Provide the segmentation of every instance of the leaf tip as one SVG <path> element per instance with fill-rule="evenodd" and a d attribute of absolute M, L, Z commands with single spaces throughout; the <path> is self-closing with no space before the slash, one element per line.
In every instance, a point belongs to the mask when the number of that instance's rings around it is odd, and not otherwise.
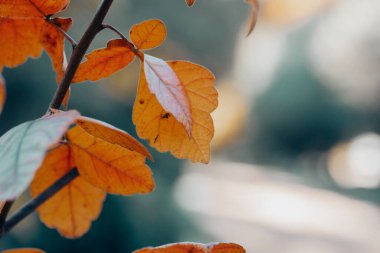
<path fill-rule="evenodd" d="M 186 0 L 187 6 L 190 7 L 191 7 L 195 4 L 196 0 Z"/>

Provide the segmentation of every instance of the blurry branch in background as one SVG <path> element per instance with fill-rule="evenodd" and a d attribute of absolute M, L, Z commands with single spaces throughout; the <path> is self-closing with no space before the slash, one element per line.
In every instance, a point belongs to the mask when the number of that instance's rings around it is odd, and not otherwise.
<path fill-rule="evenodd" d="M 248 3 L 252 5 L 251 13 L 250 16 L 248 25 L 248 29 L 247 36 L 249 36 L 252 32 L 254 29 L 256 25 L 258 16 L 259 8 L 259 0 L 244 0 Z"/>
<path fill-rule="evenodd" d="M 258 14 L 260 4 L 259 3 L 260 0 L 245 0 L 245 2 L 252 5 L 250 18 L 249 19 L 248 29 L 247 36 L 249 36 L 253 31 L 256 25 Z M 196 1 L 197 0 L 186 0 L 187 5 L 190 7 L 194 5 Z"/>

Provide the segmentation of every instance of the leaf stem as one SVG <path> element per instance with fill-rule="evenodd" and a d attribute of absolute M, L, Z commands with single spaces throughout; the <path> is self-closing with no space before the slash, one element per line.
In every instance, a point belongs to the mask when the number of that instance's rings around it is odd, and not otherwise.
<path fill-rule="evenodd" d="M 66 39 L 72 46 L 73 50 L 76 48 L 77 44 L 77 42 L 64 30 L 56 23 L 53 19 L 47 18 L 47 22 L 48 22 L 54 26 Z"/>
<path fill-rule="evenodd" d="M 116 33 L 119 37 L 125 41 L 132 52 L 141 59 L 142 59 L 142 53 L 136 48 L 134 44 L 129 41 L 118 29 L 113 26 L 109 24 L 103 24 L 103 29 L 109 29 Z"/>
<path fill-rule="evenodd" d="M 109 24 L 104 24 L 102 25 L 103 29 L 109 29 L 113 31 L 117 34 L 123 39 L 129 42 L 127 38 L 116 28 L 113 26 Z"/>
<path fill-rule="evenodd" d="M 2 230 L 0 234 L 0 238 L 4 236 L 7 233 L 16 225 L 30 214 L 34 212 L 37 208 L 68 184 L 78 177 L 79 174 L 77 169 L 74 168 L 48 188 L 35 198 L 28 202 L 9 218 L 4 225 Z"/>

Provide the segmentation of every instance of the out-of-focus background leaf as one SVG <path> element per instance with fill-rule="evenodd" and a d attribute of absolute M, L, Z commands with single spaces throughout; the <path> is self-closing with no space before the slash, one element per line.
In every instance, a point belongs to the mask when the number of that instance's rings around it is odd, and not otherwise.
<path fill-rule="evenodd" d="M 329 252 L 380 252 L 380 136 L 380 31 L 380 4 L 371 0 L 263 0 L 257 28 L 249 38 L 245 37 L 249 6 L 240 1 L 230 0 L 199 0 L 191 10 L 180 0 L 129 0 L 115 2 L 106 20 L 127 34 L 131 25 L 146 19 L 161 18 L 168 26 L 168 38 L 164 45 L 149 53 L 165 59 L 182 59 L 197 62 L 209 68 L 216 74 L 221 106 L 214 114 L 216 130 L 212 161 L 208 166 L 195 165 L 152 151 L 156 161 L 151 164 L 157 183 L 154 194 L 129 197 L 109 196 L 100 217 L 84 237 L 74 241 L 61 238 L 56 231 L 45 228 L 34 215 L 25 220 L 8 235 L 1 239 L 0 248 L 33 246 L 51 252 L 128 252 L 141 247 L 181 241 L 232 241 L 243 244 L 251 252 L 290 252 L 294 253 Z M 7 82 L 8 95 L 0 126 L 1 133 L 20 123 L 40 116 L 45 112 L 56 87 L 54 74 L 47 56 L 43 54 L 39 60 L 29 60 L 24 66 L 3 71 Z M 138 76 L 138 65 L 134 64 L 109 79 L 96 83 L 73 85 L 70 107 L 80 110 L 83 115 L 95 117 L 135 134 L 131 114 Z M 69 33 L 78 40 L 89 22 L 100 1 L 77 0 L 61 15 L 74 17 L 74 27 Z M 105 46 L 107 39 L 115 37 L 113 33 L 104 30 L 94 42 L 92 49 Z M 29 198 L 27 193 L 16 205 Z"/>

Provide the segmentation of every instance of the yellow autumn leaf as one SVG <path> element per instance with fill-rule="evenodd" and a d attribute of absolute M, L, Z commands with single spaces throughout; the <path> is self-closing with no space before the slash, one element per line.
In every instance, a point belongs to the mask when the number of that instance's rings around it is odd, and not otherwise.
<path fill-rule="evenodd" d="M 151 160 L 153 160 L 152 156 L 147 149 L 143 145 L 130 135 L 126 132 L 111 125 L 101 121 L 94 119 L 82 116 L 77 119 L 76 123 L 88 133 L 95 137 L 102 139 L 110 143 L 119 145 L 125 148 L 139 153 L 146 157 L 147 157 Z"/>
<path fill-rule="evenodd" d="M 96 81 L 108 77 L 125 67 L 132 62 L 135 56 L 134 52 L 129 48 L 128 42 L 122 39 L 116 39 L 108 42 L 106 48 L 98 49 L 85 56 L 88 59 L 80 65 L 77 71 L 73 80 L 73 83 L 87 81 L 85 80 Z"/>
<path fill-rule="evenodd" d="M 161 20 L 154 19 L 152 20 L 148 20 L 141 23 L 133 26 L 130 31 L 130 37 L 132 42 L 138 49 L 143 50 L 151 49 L 156 47 L 162 44 L 166 37 L 167 33 L 165 25 Z"/>
<path fill-rule="evenodd" d="M 148 88 L 158 101 L 165 111 L 172 114 L 176 120 L 183 124 L 189 136 L 191 136 L 192 124 L 192 114 L 188 96 L 184 86 L 173 69 L 164 60 L 148 55 L 144 55 L 144 64 L 143 71 Z"/>
<path fill-rule="evenodd" d="M 38 211 L 41 221 L 47 226 L 51 228 L 56 228 L 62 236 L 69 238 L 77 238 L 86 233 L 89 229 L 93 220 L 97 219 L 101 211 L 103 202 L 106 196 L 104 191 L 92 185 L 79 176 L 39 207 Z M 62 145 L 57 148 L 49 152 L 40 168 L 38 170 L 31 184 L 30 189 L 32 196 L 36 197 L 40 194 L 60 178 L 66 174 L 75 167 L 72 151 L 68 145 Z"/>
<path fill-rule="evenodd" d="M 192 115 L 192 127 L 191 138 L 187 133 L 182 123 L 177 120 L 169 113 L 165 111 L 149 88 L 144 74 L 142 69 L 140 76 L 140 81 L 137 95 L 134 106 L 133 115 L 133 120 L 139 137 L 148 140 L 151 146 L 155 147 L 158 151 L 163 152 L 170 151 L 175 157 L 189 159 L 194 162 L 199 162 L 208 163 L 210 159 L 210 143 L 214 134 L 214 130 L 213 121 L 210 114 L 215 110 L 218 104 L 218 95 L 214 85 L 215 77 L 209 70 L 199 65 L 193 63 L 180 61 L 174 61 L 168 63 L 178 77 L 182 84 L 189 99 Z"/>
<path fill-rule="evenodd" d="M 68 137 L 70 144 L 73 149 L 74 157 L 79 173 L 90 183 L 110 193 L 117 194 L 128 195 L 148 193 L 154 189 L 154 182 L 151 171 L 145 163 L 146 157 L 138 152 L 130 150 L 90 134 L 79 125 L 68 131 Z"/>
<path fill-rule="evenodd" d="M 241 246 L 237 244 L 231 243 L 212 243 L 208 244 L 190 243 L 175 243 L 171 244 L 165 245 L 158 247 L 149 247 L 132 252 L 135 253 L 246 253 L 245 249 Z"/>

